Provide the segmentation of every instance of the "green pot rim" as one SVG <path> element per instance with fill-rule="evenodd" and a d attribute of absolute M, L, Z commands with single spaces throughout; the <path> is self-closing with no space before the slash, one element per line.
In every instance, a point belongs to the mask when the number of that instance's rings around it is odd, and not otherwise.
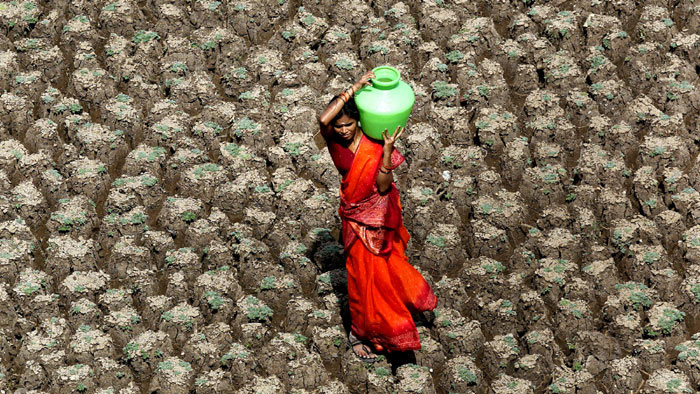
<path fill-rule="evenodd" d="M 398 85 L 401 79 L 401 75 L 400 71 L 393 67 L 389 66 L 379 66 L 372 70 L 376 77 L 377 71 L 388 70 L 395 74 L 395 78 L 392 78 L 392 80 L 387 82 L 381 81 L 375 78 L 371 78 L 372 86 L 379 89 L 389 89 L 394 87 Z"/>

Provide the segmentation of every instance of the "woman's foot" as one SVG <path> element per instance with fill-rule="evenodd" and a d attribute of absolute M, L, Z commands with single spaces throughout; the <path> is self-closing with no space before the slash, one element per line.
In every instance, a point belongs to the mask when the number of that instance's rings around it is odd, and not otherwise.
<path fill-rule="evenodd" d="M 351 331 L 348 337 L 348 346 L 351 347 L 356 356 L 365 362 L 371 363 L 376 360 L 376 354 L 372 352 L 371 348 L 354 336 L 354 335 Z"/>

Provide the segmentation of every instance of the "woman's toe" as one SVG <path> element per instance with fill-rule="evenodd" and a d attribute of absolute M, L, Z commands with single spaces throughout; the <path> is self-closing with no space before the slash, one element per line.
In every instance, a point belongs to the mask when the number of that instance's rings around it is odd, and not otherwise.
<path fill-rule="evenodd" d="M 374 358 L 375 356 L 367 346 L 363 344 L 358 344 L 353 347 L 353 349 L 357 355 L 363 358 Z"/>
<path fill-rule="evenodd" d="M 376 357 L 376 353 L 375 355 L 367 346 L 363 345 L 362 348 L 365 353 L 366 354 L 362 357 L 374 358 Z"/>
<path fill-rule="evenodd" d="M 365 346 L 360 344 L 356 351 L 357 351 L 358 355 L 359 355 L 362 357 L 367 357 L 368 355 L 367 351 Z"/>

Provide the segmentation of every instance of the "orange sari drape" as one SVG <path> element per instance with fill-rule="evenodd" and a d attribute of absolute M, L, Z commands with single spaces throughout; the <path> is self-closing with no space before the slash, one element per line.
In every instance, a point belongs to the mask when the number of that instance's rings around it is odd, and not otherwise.
<path fill-rule="evenodd" d="M 398 190 L 393 183 L 388 194 L 380 195 L 376 188 L 376 177 L 382 157 L 382 145 L 363 135 L 353 159 L 350 169 L 343 179 L 340 190 L 341 204 L 339 211 L 342 222 L 342 229 L 345 246 L 349 301 L 353 332 L 359 338 L 371 342 L 377 350 L 402 351 L 421 349 L 419 337 L 411 313 L 434 309 L 437 304 L 437 299 L 429 285 L 418 271 L 410 265 L 405 254 L 406 245 L 410 237 L 403 223 Z M 393 165 L 400 164 L 403 158 L 396 150 L 392 156 Z"/>

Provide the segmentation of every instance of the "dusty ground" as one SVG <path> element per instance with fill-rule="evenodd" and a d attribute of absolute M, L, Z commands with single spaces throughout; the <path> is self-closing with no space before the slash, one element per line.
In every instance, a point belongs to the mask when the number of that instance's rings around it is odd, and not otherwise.
<path fill-rule="evenodd" d="M 636 2 L 630 1 L 348 0 L 292 0 L 233 1 L 174 0 L 12 1 L 0 5 L 0 392 L 67 393 L 277 393 L 692 393 L 700 386 L 700 187 L 699 134 L 700 8 L 693 0 Z M 416 106 L 400 148 L 408 160 L 396 174 L 411 240 L 409 257 L 434 287 L 440 301 L 434 320 L 416 315 L 423 344 L 421 352 L 388 356 L 372 366 L 361 363 L 344 347 L 348 320 L 337 208 L 339 178 L 327 152 L 315 149 L 316 115 L 334 94 L 367 69 L 386 63 L 397 67 L 416 92 Z"/>

